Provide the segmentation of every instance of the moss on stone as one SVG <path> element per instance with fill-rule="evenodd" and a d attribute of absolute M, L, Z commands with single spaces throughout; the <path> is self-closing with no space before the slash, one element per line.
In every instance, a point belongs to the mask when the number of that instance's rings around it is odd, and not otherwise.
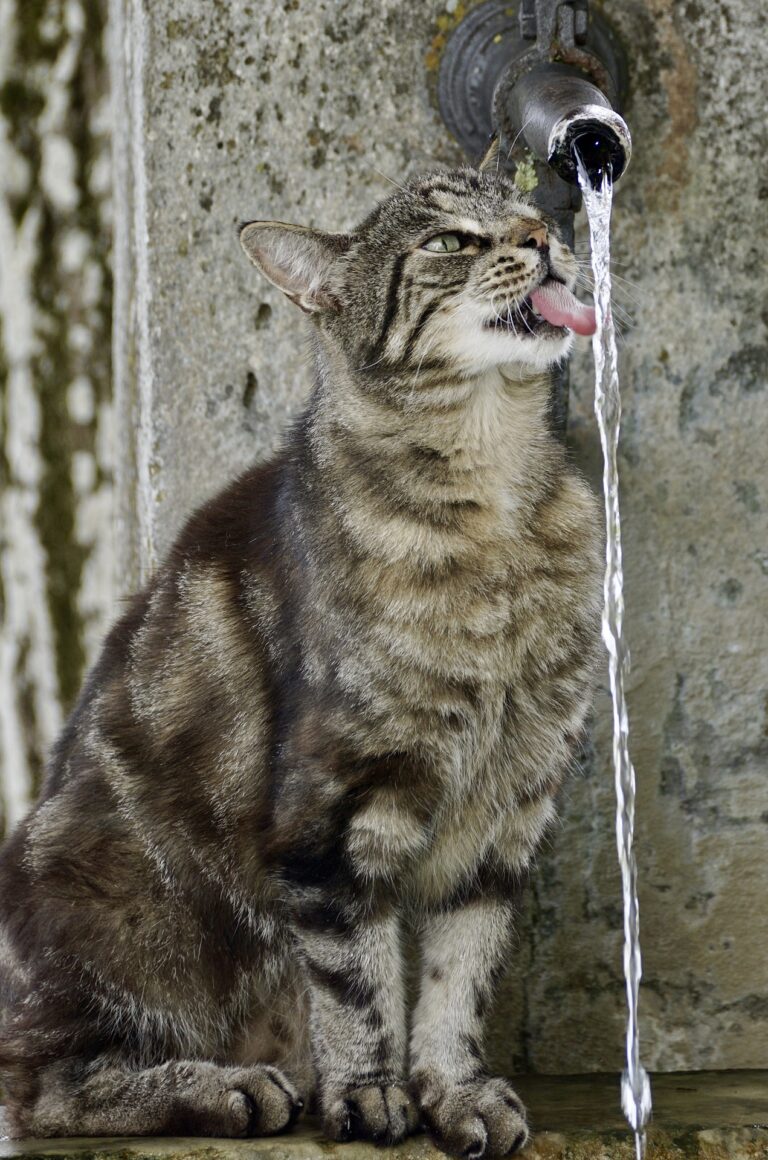
<path fill-rule="evenodd" d="M 35 692 L 28 675 L 28 656 L 30 644 L 29 639 L 23 639 L 20 644 L 16 662 L 16 678 L 17 700 L 20 721 L 23 732 L 23 741 L 31 782 L 30 789 L 32 795 L 36 797 L 41 787 L 44 767 L 44 756 L 40 751 L 38 741 L 39 735 L 35 699 Z"/>
<path fill-rule="evenodd" d="M 53 5 L 47 0 L 19 0 L 16 6 L 17 35 L 16 44 L 16 57 L 20 64 L 24 65 L 54 63 L 65 38 L 63 12 L 64 4 L 62 0 Z M 48 32 L 55 27 L 49 18 L 54 14 L 59 17 L 56 35 Z M 42 25 L 49 17 L 47 33 L 43 36 Z"/>
<path fill-rule="evenodd" d="M 66 389 L 70 380 L 71 355 L 68 342 L 68 320 L 61 307 L 55 243 L 56 221 L 47 206 L 43 214 L 37 263 L 34 274 L 34 290 L 38 304 L 46 319 L 41 351 L 33 361 L 33 375 L 40 402 L 40 423 L 39 446 L 43 468 L 35 521 L 46 555 L 46 588 L 55 639 L 56 669 L 62 703 L 69 707 L 77 693 L 85 660 L 82 623 L 77 604 L 77 596 L 87 552 L 76 540 L 76 501 L 71 470 L 72 448 L 71 424 L 67 408 Z"/>
<path fill-rule="evenodd" d="M 535 189 L 538 185 L 538 177 L 536 173 L 535 164 L 533 156 L 529 154 L 526 158 L 518 163 L 515 171 L 514 184 L 521 192 L 528 193 Z"/>
<path fill-rule="evenodd" d="M 0 87 L 0 116 L 6 122 L 10 136 L 16 148 L 28 161 L 32 178 L 31 187 L 40 169 L 40 145 L 36 131 L 36 123 L 45 105 L 44 95 L 26 77 L 14 76 L 7 79 Z M 14 223 L 18 228 L 29 205 L 29 198 L 8 193 L 8 203 Z"/>
<path fill-rule="evenodd" d="M 10 481 L 10 465 L 7 458 L 6 449 L 8 425 L 7 406 L 7 397 L 9 368 L 5 356 L 5 350 L 2 318 L 0 318 L 0 487 L 6 486 Z M 0 623 L 4 618 L 4 602 L 2 584 L 2 573 L 0 573 Z"/>

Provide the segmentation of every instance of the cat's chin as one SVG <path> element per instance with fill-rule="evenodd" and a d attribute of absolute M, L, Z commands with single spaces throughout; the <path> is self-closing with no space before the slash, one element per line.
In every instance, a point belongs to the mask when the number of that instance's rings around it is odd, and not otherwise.
<path fill-rule="evenodd" d="M 501 367 L 518 367 L 536 371 L 542 371 L 555 366 L 567 358 L 571 351 L 574 340 L 573 332 L 564 328 L 555 328 L 546 324 L 542 329 L 524 335 L 504 333 L 497 330 L 485 335 L 484 349 L 478 361 L 483 363 L 486 368 L 489 364 Z"/>
<path fill-rule="evenodd" d="M 441 335 L 442 340 L 437 348 L 459 371 L 462 377 L 481 374 L 498 367 L 517 367 L 540 372 L 548 369 L 563 361 L 571 352 L 575 336 L 571 329 L 554 325 L 539 316 L 526 316 L 517 312 L 507 320 L 498 317 L 492 318 L 473 310 L 471 314 L 455 320 L 452 327 Z"/>

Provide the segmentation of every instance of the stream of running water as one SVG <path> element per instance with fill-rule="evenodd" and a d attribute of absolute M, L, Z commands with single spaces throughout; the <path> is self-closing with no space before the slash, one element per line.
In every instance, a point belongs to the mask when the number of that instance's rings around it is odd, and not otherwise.
<path fill-rule="evenodd" d="M 613 188 L 609 172 L 604 173 L 600 184 L 593 187 L 584 166 L 579 162 L 579 181 L 589 222 L 597 327 L 592 340 L 595 365 L 595 409 L 603 453 L 603 483 L 606 525 L 606 558 L 602 636 L 609 655 L 609 671 L 613 708 L 613 756 L 616 796 L 616 832 L 623 891 L 624 927 L 623 963 L 627 997 L 626 1064 L 621 1081 L 622 1110 L 634 1132 L 637 1160 L 643 1160 L 646 1144 L 645 1128 L 652 1106 L 649 1077 L 640 1060 L 638 1021 L 639 982 L 642 976 L 637 885 L 637 868 L 634 845 L 636 779 L 628 747 L 629 724 L 625 690 L 629 669 L 629 653 L 622 631 L 624 609 L 621 534 L 617 454 L 621 412 L 615 333 L 611 308 L 610 227 Z"/>

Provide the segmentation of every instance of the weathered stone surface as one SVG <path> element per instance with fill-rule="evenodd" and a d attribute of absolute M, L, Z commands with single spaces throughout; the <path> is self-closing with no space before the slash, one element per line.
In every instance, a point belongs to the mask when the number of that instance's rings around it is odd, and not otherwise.
<path fill-rule="evenodd" d="M 125 93 L 135 136 L 122 144 L 123 154 L 132 153 L 132 207 L 146 207 L 146 238 L 136 225 L 133 237 L 140 250 L 132 295 L 124 298 L 127 325 L 134 309 L 147 309 L 146 332 L 136 320 L 136 361 L 127 366 L 120 388 L 138 396 L 138 473 L 150 502 L 141 509 L 140 552 L 150 564 L 160 556 L 189 510 L 248 463 L 275 448 L 288 417 L 300 406 L 309 388 L 303 318 L 247 264 L 236 239 L 236 224 L 246 218 L 281 218 L 339 229 L 355 224 L 405 171 L 458 156 L 427 99 L 423 58 L 442 7 L 436 3 L 291 3 L 279 5 L 171 0 L 150 4 L 113 0 L 113 21 L 127 20 L 123 38 L 131 68 Z"/>
<path fill-rule="evenodd" d="M 111 319 L 109 126 L 103 40 L 106 5 L 99 0 L 6 0 L 0 4 L 0 835 L 24 813 L 39 783 L 44 757 L 77 693 L 86 663 L 94 658 L 107 619 L 114 611 L 111 523 L 114 446 L 112 438 L 110 332 Z"/>
<path fill-rule="evenodd" d="M 386 1149 L 360 1142 L 330 1144 L 311 1129 L 300 1127 L 287 1136 L 244 1141 L 208 1141 L 188 1139 L 107 1140 L 95 1139 L 56 1141 L 0 1142 L 0 1159 L 5 1160 L 40 1160 L 57 1157 L 73 1160 L 334 1160 L 380 1160 L 384 1156 L 391 1160 L 441 1160 L 446 1155 L 437 1149 L 423 1136 L 414 1137 L 400 1145 Z M 653 1132 L 648 1141 L 647 1160 L 764 1160 L 768 1146 L 768 1131 L 757 1129 L 710 1129 L 705 1131 Z M 624 1134 L 581 1131 L 568 1133 L 541 1132 L 519 1155 L 520 1160 L 636 1160 L 635 1143 Z"/>

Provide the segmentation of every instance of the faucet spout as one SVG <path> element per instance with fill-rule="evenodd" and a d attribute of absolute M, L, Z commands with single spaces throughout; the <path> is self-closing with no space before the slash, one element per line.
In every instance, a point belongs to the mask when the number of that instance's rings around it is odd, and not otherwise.
<path fill-rule="evenodd" d="M 607 112 L 597 107 L 585 106 L 575 115 L 565 118 L 553 128 L 550 141 L 549 163 L 567 180 L 572 181 L 574 157 L 583 164 L 593 188 L 599 187 L 607 175 L 614 182 L 623 174 L 631 155 L 631 137 L 628 127 L 622 118 L 613 110 Z"/>
<path fill-rule="evenodd" d="M 607 172 L 615 183 L 621 176 L 631 157 L 631 136 L 625 121 L 614 109 L 605 93 L 573 65 L 547 61 L 537 64 L 516 77 L 500 79 L 494 98 L 494 121 L 505 138 L 523 137 L 534 158 L 550 165 L 565 182 L 577 184 L 577 152 L 594 185 L 599 185 Z"/>

